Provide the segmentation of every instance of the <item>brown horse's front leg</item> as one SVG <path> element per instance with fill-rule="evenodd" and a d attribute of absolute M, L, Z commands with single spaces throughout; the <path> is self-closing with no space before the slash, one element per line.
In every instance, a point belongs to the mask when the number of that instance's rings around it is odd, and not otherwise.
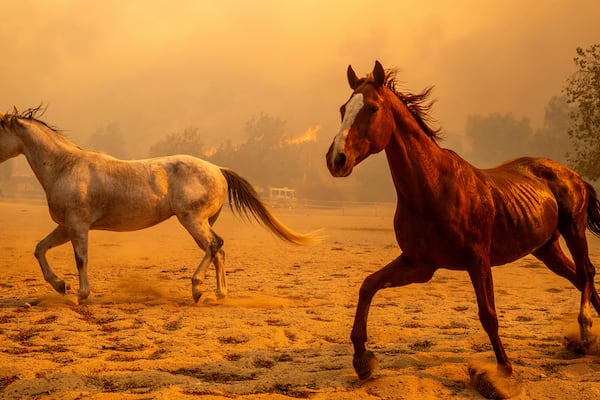
<path fill-rule="evenodd" d="M 474 288 L 479 310 L 479 319 L 491 342 L 496 358 L 499 372 L 505 376 L 510 376 L 512 372 L 512 366 L 506 354 L 498 332 L 499 326 L 495 307 L 493 281 L 492 277 L 491 266 L 487 263 L 480 263 L 468 271 Z"/>
<path fill-rule="evenodd" d="M 421 283 L 429 281 L 435 272 L 436 268 L 419 265 L 412 263 L 406 256 L 401 255 L 383 268 L 376 272 L 370 275 L 364 280 L 359 293 L 359 299 L 356 311 L 351 337 L 354 348 L 353 366 L 360 380 L 368 379 L 378 363 L 374 355 L 371 351 L 366 350 L 367 333 L 366 328 L 370 305 L 376 292 L 383 288 L 401 286 L 413 283 Z"/>
<path fill-rule="evenodd" d="M 378 364 L 374 354 L 366 349 L 367 334 L 366 329 L 368 314 L 373 296 L 377 290 L 372 290 L 369 279 L 375 274 L 373 274 L 364 281 L 360 290 L 359 301 L 357 306 L 353 328 L 351 334 L 351 339 L 354 349 L 353 366 L 360 380 L 368 379 L 371 376 L 372 372 Z"/>

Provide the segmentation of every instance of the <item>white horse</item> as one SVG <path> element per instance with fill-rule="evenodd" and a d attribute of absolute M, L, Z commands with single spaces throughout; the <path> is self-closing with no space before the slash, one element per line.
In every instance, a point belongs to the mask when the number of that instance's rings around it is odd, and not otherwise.
<path fill-rule="evenodd" d="M 314 235 L 295 233 L 276 219 L 261 201 L 250 183 L 233 171 L 187 155 L 178 155 L 131 161 L 120 160 L 103 153 L 81 149 L 48 125 L 37 118 L 41 111 L 39 107 L 19 113 L 0 114 L 0 163 L 23 153 L 45 192 L 51 217 L 59 225 L 36 245 L 35 254 L 46 280 L 61 294 L 66 293 L 67 287 L 64 281 L 58 278 L 47 262 L 46 253 L 49 249 L 71 241 L 79 276 L 79 299 L 86 299 L 90 293 L 87 274 L 88 252 L 88 231 L 92 229 L 116 231 L 132 231 L 150 227 L 175 215 L 205 253 L 192 278 L 192 296 L 196 303 L 202 295 L 200 288 L 210 264 L 214 264 L 216 271 L 216 293 L 220 298 L 228 295 L 224 262 L 223 241 L 211 228 L 228 196 L 230 205 L 239 214 L 247 217 L 251 216 L 268 228 L 278 237 L 294 244 L 307 245 L 315 241 Z"/>

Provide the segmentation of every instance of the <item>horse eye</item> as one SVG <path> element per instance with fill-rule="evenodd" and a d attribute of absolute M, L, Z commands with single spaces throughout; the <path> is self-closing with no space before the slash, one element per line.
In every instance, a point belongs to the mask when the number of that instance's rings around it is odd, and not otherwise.
<path fill-rule="evenodd" d="M 368 111 L 372 114 L 376 113 L 378 110 L 378 106 L 374 104 L 372 104 L 368 106 Z"/>

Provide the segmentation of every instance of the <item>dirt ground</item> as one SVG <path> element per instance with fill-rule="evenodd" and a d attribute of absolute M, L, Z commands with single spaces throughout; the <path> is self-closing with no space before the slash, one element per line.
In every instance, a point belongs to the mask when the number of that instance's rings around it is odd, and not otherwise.
<path fill-rule="evenodd" d="M 90 232 L 89 276 L 92 293 L 88 300 L 77 305 L 73 294 L 61 297 L 45 282 L 33 254 L 35 244 L 54 227 L 44 202 L 0 202 L 0 398 L 101 399 L 222 399 L 229 398 L 262 399 L 306 398 L 326 399 L 481 399 L 470 384 L 467 369 L 471 363 L 494 362 L 492 349 L 478 319 L 473 290 L 466 273 L 440 270 L 429 283 L 385 290 L 375 297 L 369 319 L 369 346 L 381 362 L 372 379 L 360 383 L 353 370 L 350 333 L 361 280 L 399 254 L 393 235 L 390 205 L 324 210 L 274 210 L 288 226 L 302 232 L 323 228 L 324 242 L 304 249 L 280 242 L 263 228 L 245 222 L 225 210 L 214 228 L 224 238 L 230 297 L 217 301 L 212 268 L 205 282 L 206 295 L 198 306 L 192 302 L 190 277 L 203 254 L 175 218 L 148 230 L 130 233 Z M 600 399 L 600 356 L 577 356 L 563 347 L 562 338 L 575 327 L 580 295 L 568 282 L 553 274 L 531 256 L 494 270 L 496 301 L 500 322 L 500 333 L 514 367 L 514 381 L 522 388 L 516 399 Z M 55 271 L 77 290 L 77 276 L 70 244 L 49 251 L 49 260 Z M 591 260 L 600 267 L 600 240 L 590 237 Z"/>

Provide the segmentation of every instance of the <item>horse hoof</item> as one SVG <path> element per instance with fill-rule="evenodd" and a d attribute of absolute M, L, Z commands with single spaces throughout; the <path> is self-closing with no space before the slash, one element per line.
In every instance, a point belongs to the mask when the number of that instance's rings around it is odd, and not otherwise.
<path fill-rule="evenodd" d="M 65 295 L 70 288 L 71 287 L 62 280 L 60 280 L 57 282 L 57 286 L 56 288 L 57 292 L 63 295 Z"/>
<path fill-rule="evenodd" d="M 600 338 L 594 336 L 588 337 L 585 341 L 581 339 L 578 332 L 574 332 L 567 335 L 563 338 L 563 344 L 566 349 L 574 353 L 579 356 L 590 355 L 600 355 Z"/>
<path fill-rule="evenodd" d="M 78 293 L 78 301 L 82 301 L 86 300 L 89 296 L 89 292 L 87 293 Z"/>
<path fill-rule="evenodd" d="M 520 393 L 520 387 L 509 378 L 506 371 L 498 370 L 495 365 L 470 365 L 468 371 L 470 378 L 470 384 L 483 396 L 488 399 L 492 399 L 496 400 L 503 399 L 507 399 L 515 396 Z"/>
<path fill-rule="evenodd" d="M 358 356 L 354 356 L 353 361 L 353 366 L 360 380 L 365 380 L 371 377 L 373 370 L 378 366 L 378 362 L 372 351 L 367 351 Z"/>
<path fill-rule="evenodd" d="M 201 291 L 197 290 L 193 290 L 192 293 L 193 299 L 196 304 L 198 304 L 199 301 L 202 296 L 203 293 Z"/>

